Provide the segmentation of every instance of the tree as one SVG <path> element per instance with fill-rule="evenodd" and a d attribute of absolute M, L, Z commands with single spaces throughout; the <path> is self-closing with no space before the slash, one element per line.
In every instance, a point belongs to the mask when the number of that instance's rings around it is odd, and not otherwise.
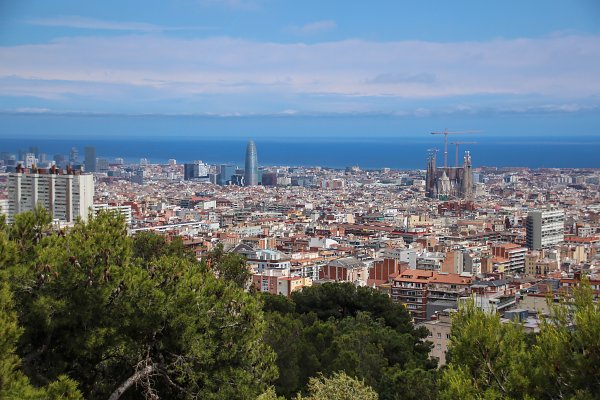
<path fill-rule="evenodd" d="M 530 356 L 526 346 L 525 334 L 521 325 L 514 323 L 505 324 L 501 323 L 499 315 L 488 315 L 471 302 L 462 307 L 452 316 L 452 328 L 450 342 L 451 360 L 449 368 L 445 370 L 442 376 L 441 392 L 442 398 L 452 399 L 461 398 L 467 393 L 476 393 L 478 398 L 496 398 L 500 399 L 523 398 L 528 390 L 529 381 L 527 377 L 528 367 L 530 363 Z"/>
<path fill-rule="evenodd" d="M 239 287 L 243 289 L 247 289 L 251 276 L 252 276 L 247 264 L 245 257 L 236 253 L 224 253 L 222 244 L 218 244 L 213 250 L 209 252 L 203 260 L 206 268 L 214 270 L 218 277 L 232 282 Z"/>
<path fill-rule="evenodd" d="M 18 326 L 17 315 L 13 308 L 13 302 L 9 287 L 6 282 L 1 282 L 0 287 L 0 399 L 52 399 L 79 400 L 83 398 L 77 388 L 76 383 L 65 376 L 60 376 L 57 381 L 50 383 L 47 388 L 36 388 L 32 386 L 28 379 L 19 368 L 21 361 L 15 353 L 17 341 L 24 330 Z"/>
<path fill-rule="evenodd" d="M 19 258 L 25 262 L 32 261 L 36 257 L 35 247 L 44 237 L 50 234 L 51 230 L 52 216 L 47 210 L 40 206 L 36 206 L 32 211 L 15 215 L 13 223 L 10 225 L 9 234 L 10 238 L 17 246 Z"/>
<path fill-rule="evenodd" d="M 443 372 L 440 382 L 441 399 L 510 399 L 514 398 L 537 399 L 595 399 L 600 388 L 600 306 L 594 299 L 594 293 L 587 280 L 583 279 L 580 288 L 574 289 L 572 293 L 561 292 L 561 303 L 551 305 L 551 316 L 542 319 L 539 333 L 533 336 L 525 334 L 520 323 L 501 323 L 498 315 L 488 315 L 470 304 L 460 309 L 453 318 L 449 365 Z"/>
<path fill-rule="evenodd" d="M 558 304 L 552 305 L 550 316 L 543 319 L 540 328 L 540 332 L 535 343 L 532 347 L 532 355 L 533 359 L 531 371 L 536 383 L 533 393 L 536 398 L 546 399 L 561 398 L 586 399 L 597 395 L 600 391 L 600 303 L 594 300 L 594 292 L 588 280 L 584 278 L 580 286 L 571 293 L 563 293 L 563 300 Z"/>
<path fill-rule="evenodd" d="M 409 314 L 403 306 L 394 302 L 385 294 L 367 287 L 358 287 L 351 283 L 346 282 L 342 283 L 327 283 L 306 288 L 302 291 L 292 293 L 292 299 L 296 305 L 296 311 L 300 313 L 314 312 L 323 320 L 333 317 L 337 319 L 349 316 L 355 316 L 361 311 L 368 311 L 375 319 L 383 318 L 386 325 L 401 332 L 414 332 L 413 325 Z"/>
<path fill-rule="evenodd" d="M 265 339 L 277 353 L 277 364 L 280 374 L 275 386 L 278 394 L 288 397 L 293 393 L 304 389 L 310 378 L 320 373 L 330 374 L 339 370 L 351 376 L 364 380 L 366 384 L 383 390 L 382 379 L 387 370 L 402 371 L 415 368 L 425 372 L 435 368 L 437 364 L 427 359 L 431 345 L 422 341 L 423 331 L 415 330 L 410 320 L 404 320 L 405 310 L 392 303 L 391 299 L 369 288 L 359 288 L 342 282 L 304 289 L 306 293 L 294 293 L 291 300 L 281 296 L 263 295 L 269 327 L 266 331 Z M 435 392 L 435 377 L 424 382 L 434 388 L 425 388 L 423 392 Z M 395 387 L 402 387 L 399 382 Z"/>
<path fill-rule="evenodd" d="M 437 370 L 428 370 L 420 368 L 413 368 L 409 367 L 405 369 L 394 367 L 386 368 L 378 386 L 381 399 L 398 400 L 438 400 L 437 374 Z"/>
<path fill-rule="evenodd" d="M 143 231 L 137 233 L 133 238 L 133 242 L 132 249 L 134 258 L 140 258 L 144 264 L 148 264 L 157 259 L 163 256 L 176 256 L 185 258 L 191 261 L 196 261 L 195 256 L 191 250 L 186 248 L 181 237 L 177 236 L 168 239 L 164 236 L 155 232 L 149 231 Z"/>
<path fill-rule="evenodd" d="M 350 377 L 343 372 L 337 372 L 328 378 L 321 375 L 319 377 L 311 378 L 308 385 L 308 395 L 305 397 L 301 395 L 297 396 L 296 400 L 377 400 L 379 395 L 370 387 L 366 385 L 361 381 Z"/>
<path fill-rule="evenodd" d="M 254 398 L 264 391 L 277 375 L 272 351 L 263 340 L 265 325 L 260 301 L 229 281 L 217 278 L 200 264 L 179 254 L 154 257 L 148 263 L 139 258 L 132 258 L 132 244 L 121 218 L 107 213 L 102 213 L 85 223 L 80 221 L 66 234 L 45 235 L 34 247 L 36 255 L 29 264 L 18 263 L 8 267 L 16 295 L 20 319 L 25 329 L 18 350 L 23 356 L 24 371 L 36 386 L 58 379 L 57 383 L 49 387 L 54 394 L 66 392 L 68 385 L 58 377 L 67 373 L 78 381 L 86 399 L 113 399 L 142 396 L 150 397 L 222 399 Z"/>

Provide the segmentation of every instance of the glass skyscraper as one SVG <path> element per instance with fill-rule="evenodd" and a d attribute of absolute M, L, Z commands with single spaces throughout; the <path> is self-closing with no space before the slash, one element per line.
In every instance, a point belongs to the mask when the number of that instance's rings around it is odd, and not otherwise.
<path fill-rule="evenodd" d="M 256 147 L 254 141 L 250 140 L 247 145 L 245 162 L 244 185 L 247 186 L 256 186 L 258 183 L 258 167 Z"/>
<path fill-rule="evenodd" d="M 85 172 L 96 172 L 97 166 L 96 152 L 96 148 L 94 147 L 88 146 L 90 147 L 85 147 L 85 161 L 84 159 Z"/>

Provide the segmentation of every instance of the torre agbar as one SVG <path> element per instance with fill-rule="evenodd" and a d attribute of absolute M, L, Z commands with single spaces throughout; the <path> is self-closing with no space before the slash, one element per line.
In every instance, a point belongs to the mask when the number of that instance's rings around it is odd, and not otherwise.
<path fill-rule="evenodd" d="M 244 186 L 254 186 L 258 185 L 258 167 L 256 147 L 254 141 L 250 140 L 248 143 L 246 150 L 245 166 L 244 181 Z"/>

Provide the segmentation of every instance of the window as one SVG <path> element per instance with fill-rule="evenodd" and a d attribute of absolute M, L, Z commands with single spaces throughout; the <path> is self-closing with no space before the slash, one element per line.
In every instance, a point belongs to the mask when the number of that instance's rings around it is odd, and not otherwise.
<path fill-rule="evenodd" d="M 438 332 L 437 334 L 437 338 L 440 339 L 441 339 L 441 333 Z"/>
<path fill-rule="evenodd" d="M 446 334 L 446 339 L 450 339 L 450 334 Z"/>

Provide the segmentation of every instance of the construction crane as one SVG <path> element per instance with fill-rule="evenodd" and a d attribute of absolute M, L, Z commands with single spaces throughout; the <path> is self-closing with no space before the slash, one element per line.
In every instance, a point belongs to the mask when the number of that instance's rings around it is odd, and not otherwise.
<path fill-rule="evenodd" d="M 459 165 L 458 161 L 459 159 L 459 155 L 458 157 L 459 151 L 459 145 L 466 144 L 477 144 L 477 142 L 452 142 L 449 144 L 454 144 L 455 146 L 455 166 L 458 167 Z"/>
<path fill-rule="evenodd" d="M 446 129 L 442 132 L 432 132 L 430 133 L 434 135 L 439 134 L 443 134 L 444 136 L 444 168 L 448 167 L 447 163 L 448 153 L 447 145 L 448 146 L 447 138 L 449 134 L 465 134 L 478 133 L 481 131 L 477 130 L 472 130 L 457 132 L 450 132 Z"/>

